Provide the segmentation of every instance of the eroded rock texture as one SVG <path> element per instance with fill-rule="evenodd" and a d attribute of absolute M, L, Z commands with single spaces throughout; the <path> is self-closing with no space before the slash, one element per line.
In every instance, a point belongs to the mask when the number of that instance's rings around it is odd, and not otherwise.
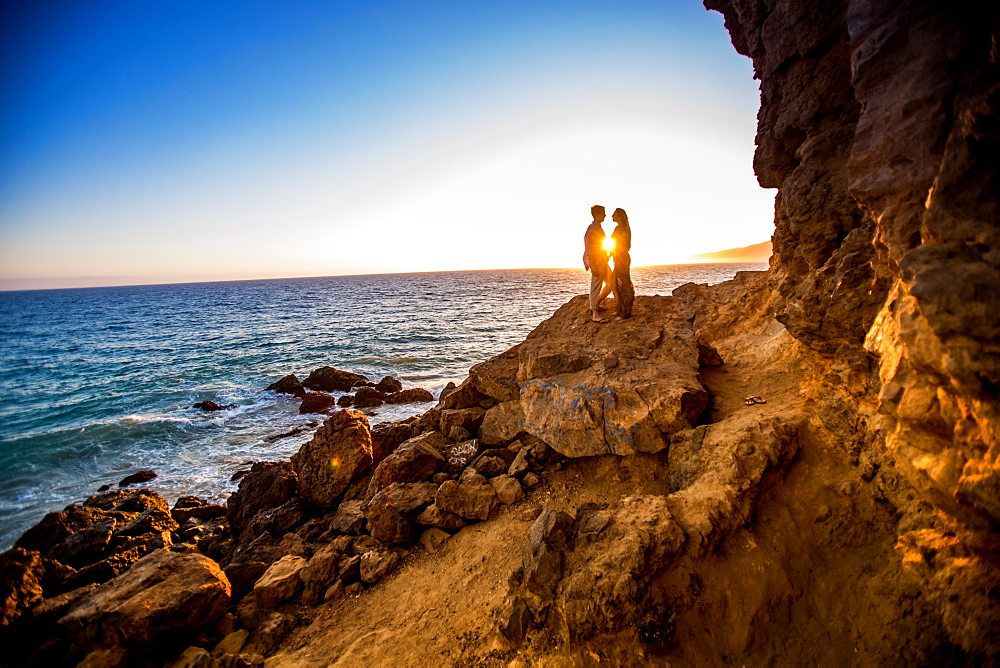
<path fill-rule="evenodd" d="M 998 632 L 976 632 L 991 627 L 991 603 L 974 592 L 993 592 L 997 560 L 995 531 L 1000 522 L 1000 220 L 998 213 L 1000 135 L 1000 5 L 924 1 L 876 2 L 861 0 L 705 0 L 706 7 L 722 12 L 736 50 L 752 58 L 762 94 L 754 169 L 762 186 L 778 188 L 772 272 L 778 290 L 777 317 L 794 337 L 835 362 L 873 367 L 877 374 L 841 407 L 866 425 L 869 436 L 859 456 L 874 470 L 892 468 L 900 474 L 887 495 L 902 511 L 915 497 L 932 509 L 923 522 L 901 522 L 898 548 L 911 574 L 941 606 L 944 623 L 953 642 L 970 652 L 1000 651 Z"/>

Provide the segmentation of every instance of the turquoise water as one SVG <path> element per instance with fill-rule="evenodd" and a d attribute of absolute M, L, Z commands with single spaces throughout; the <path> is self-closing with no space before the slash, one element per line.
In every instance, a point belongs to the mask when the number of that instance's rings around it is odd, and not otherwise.
<path fill-rule="evenodd" d="M 376 380 L 389 373 L 401 378 L 405 387 L 423 386 L 437 394 L 448 381 L 461 382 L 471 365 L 508 349 L 571 297 L 589 290 L 589 275 L 583 271 L 546 269 L 406 274 L 18 292 L 0 292 L 0 490 L 0 550 L 47 513 L 81 499 L 139 469 L 155 469 L 160 476 L 148 485 L 171 500 L 186 493 L 220 500 L 237 487 L 229 478 L 250 461 L 287 458 L 309 438 L 320 417 L 297 414 L 298 402 L 263 389 L 288 372 L 304 376 L 323 364 L 356 371 Z M 637 294 L 666 294 L 684 282 L 715 283 L 732 277 L 736 271 L 767 268 L 761 264 L 702 264 L 632 269 Z M 376 409 L 372 422 L 399 419 L 428 409 L 432 403 Z M 189 406 L 206 399 L 238 407 L 208 415 Z M 280 436 L 296 427 L 307 427 L 292 437 Z"/>

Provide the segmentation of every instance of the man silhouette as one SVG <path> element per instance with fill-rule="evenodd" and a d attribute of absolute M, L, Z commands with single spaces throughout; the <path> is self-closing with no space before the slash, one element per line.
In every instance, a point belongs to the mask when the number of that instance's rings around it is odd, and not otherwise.
<path fill-rule="evenodd" d="M 599 315 L 599 303 L 611 292 L 611 271 L 608 264 L 609 252 L 604 248 L 605 234 L 601 224 L 606 218 L 605 208 L 600 205 L 593 205 L 591 209 L 593 220 L 585 232 L 584 241 L 585 246 L 583 258 L 584 268 L 591 271 L 591 283 L 589 299 L 589 303 L 592 316 L 591 320 L 600 323 L 605 323 L 609 321 Z"/>

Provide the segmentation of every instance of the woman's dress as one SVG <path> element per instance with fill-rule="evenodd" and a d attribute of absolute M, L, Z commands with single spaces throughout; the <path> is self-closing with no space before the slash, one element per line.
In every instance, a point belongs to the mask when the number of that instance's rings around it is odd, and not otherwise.
<path fill-rule="evenodd" d="M 631 234 L 630 227 L 619 224 L 612 234 L 615 244 L 613 253 L 614 265 L 614 291 L 617 307 L 617 316 L 624 319 L 631 318 L 632 310 L 635 295 L 630 276 L 630 262 Z"/>

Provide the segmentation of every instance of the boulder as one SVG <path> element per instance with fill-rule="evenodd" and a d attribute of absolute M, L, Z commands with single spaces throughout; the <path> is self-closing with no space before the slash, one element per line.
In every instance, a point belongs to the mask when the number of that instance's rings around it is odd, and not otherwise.
<path fill-rule="evenodd" d="M 284 394 L 289 394 L 301 398 L 305 396 L 306 391 L 301 383 L 295 374 L 290 374 L 283 377 L 279 380 L 267 386 L 266 390 Z"/>
<path fill-rule="evenodd" d="M 378 492 L 366 506 L 365 513 L 368 520 L 370 533 L 373 537 L 386 544 L 395 544 L 408 542 L 414 537 L 416 530 L 415 516 L 424 508 L 434 501 L 437 486 L 432 483 L 419 483 L 394 483 Z"/>
<path fill-rule="evenodd" d="M 525 414 L 520 401 L 509 401 L 497 405 L 486 411 L 481 425 L 479 429 L 479 438 L 483 443 L 493 446 L 502 446 L 511 442 L 524 430 L 525 422 Z"/>
<path fill-rule="evenodd" d="M 433 396 L 430 391 L 422 388 L 413 388 L 404 390 L 387 395 L 385 399 L 385 403 L 392 404 L 421 403 L 433 401 Z"/>
<path fill-rule="evenodd" d="M 495 491 L 500 504 L 507 505 L 514 503 L 524 498 L 523 488 L 517 479 L 508 475 L 501 475 L 489 481 Z"/>
<path fill-rule="evenodd" d="M 484 362 L 472 366 L 469 371 L 469 377 L 476 390 L 501 402 L 513 401 L 519 398 L 519 385 L 517 381 L 519 362 L 518 351 L 520 344 Z"/>
<path fill-rule="evenodd" d="M 471 378 L 467 378 L 461 385 L 446 393 L 442 390 L 442 395 L 437 406 L 440 410 L 458 409 L 476 407 L 480 407 L 487 408 L 482 404 L 496 401 L 476 389 Z"/>
<path fill-rule="evenodd" d="M 315 605 L 324 599 L 324 594 L 335 580 L 339 582 L 338 578 L 341 564 L 346 558 L 343 551 L 345 546 L 341 543 L 333 542 L 316 550 L 301 573 L 303 585 L 302 602 L 306 605 Z"/>
<path fill-rule="evenodd" d="M 463 484 L 456 481 L 446 481 L 438 489 L 434 497 L 434 504 L 442 511 L 451 513 L 467 519 L 487 520 L 498 504 L 498 497 L 492 485 L 488 484 Z"/>
<path fill-rule="evenodd" d="M 334 406 L 335 402 L 334 398 L 330 395 L 323 392 L 312 391 L 305 394 L 299 408 L 299 414 L 316 413 L 322 413 L 327 411 Z"/>
<path fill-rule="evenodd" d="M 418 525 L 434 527 L 441 529 L 453 530 L 462 528 L 468 524 L 465 519 L 455 514 L 441 510 L 436 504 L 431 504 L 418 515 L 415 520 Z"/>
<path fill-rule="evenodd" d="M 340 397 L 336 400 L 336 405 L 339 407 L 348 407 L 354 404 L 354 395 L 347 394 Z"/>
<path fill-rule="evenodd" d="M 328 528 L 339 533 L 356 535 L 363 532 L 367 519 L 364 513 L 364 502 L 361 500 L 353 500 L 351 501 L 345 501 L 340 504 L 334 516 L 329 523 Z"/>
<path fill-rule="evenodd" d="M 353 387 L 362 385 L 368 382 L 364 376 L 351 372 L 336 369 L 329 366 L 324 366 L 311 372 L 303 384 L 307 388 L 324 392 L 349 392 Z"/>
<path fill-rule="evenodd" d="M 290 462 L 256 462 L 248 474 L 242 478 L 238 489 L 227 501 L 227 516 L 232 534 L 239 537 L 257 513 L 276 508 L 286 503 L 296 494 L 298 487 L 298 478 Z"/>
<path fill-rule="evenodd" d="M 386 397 L 384 393 L 372 387 L 358 387 L 355 393 L 353 401 L 353 405 L 358 408 L 376 407 L 382 405 Z"/>
<path fill-rule="evenodd" d="M 391 375 L 383 377 L 376 385 L 374 389 L 386 395 L 402 391 L 403 387 L 399 379 Z"/>
<path fill-rule="evenodd" d="M 374 471 L 368 494 L 374 494 L 394 483 L 401 482 L 418 482 L 424 480 L 445 467 L 446 461 L 442 451 L 451 444 L 439 432 L 427 432 L 404 443 L 382 461 Z"/>
<path fill-rule="evenodd" d="M 291 458 L 291 464 L 298 476 L 299 482 L 299 496 L 307 506 L 319 509 L 330 508 L 349 486 L 354 481 L 366 474 L 371 468 L 371 438 L 367 419 L 362 413 L 348 409 L 337 412 L 325 421 L 308 442 Z"/>
<path fill-rule="evenodd" d="M 511 476 L 515 476 L 519 477 L 528 471 L 529 467 L 528 452 L 527 448 L 522 448 L 517 450 L 515 458 L 508 468 L 507 473 Z"/>
<path fill-rule="evenodd" d="M 360 556 L 359 570 L 360 578 L 363 582 L 371 584 L 380 581 L 394 569 L 399 562 L 399 558 L 397 554 L 391 551 L 385 550 L 371 550 Z"/>
<path fill-rule="evenodd" d="M 192 408 L 196 408 L 206 412 L 213 412 L 231 409 L 238 407 L 236 403 L 232 403 L 224 405 L 208 400 L 200 402 L 198 402 L 192 405 Z"/>
<path fill-rule="evenodd" d="M 292 598 L 298 593 L 302 583 L 302 573 L 308 562 L 301 557 L 293 555 L 286 555 L 271 565 L 254 585 L 253 592 L 257 605 L 266 608 L 272 608 L 277 604 Z"/>
<path fill-rule="evenodd" d="M 460 428 L 471 434 L 477 433 L 482 422 L 486 411 L 480 407 L 470 407 L 472 408 L 454 409 L 443 409 L 440 414 L 439 426 L 442 433 L 449 434 L 453 428 Z"/>
<path fill-rule="evenodd" d="M 118 483 L 118 487 L 125 487 L 129 485 L 143 483 L 156 478 L 158 475 L 155 471 L 149 470 L 142 470 L 129 475 L 124 478 Z"/>
<path fill-rule="evenodd" d="M 375 425 L 371 430 L 373 466 L 377 467 L 381 462 L 401 444 L 412 437 L 412 429 L 409 422 L 387 422 Z"/>
<path fill-rule="evenodd" d="M 498 457 L 487 454 L 483 454 L 474 460 L 472 467 L 480 474 L 488 478 L 494 477 L 506 472 L 508 467 L 503 460 Z"/>
<path fill-rule="evenodd" d="M 230 585 L 225 575 L 213 560 L 195 553 L 176 553 L 165 550 L 157 550 L 137 562 L 124 574 L 81 598 L 57 623 L 70 638 L 74 648 L 82 654 L 90 650 L 112 646 L 147 646 L 167 634 L 175 634 L 181 631 L 194 632 L 211 624 L 229 609 Z"/>
<path fill-rule="evenodd" d="M 449 381 L 446 385 L 441 391 L 439 395 L 439 405 L 451 394 L 459 387 L 453 382 Z"/>
<path fill-rule="evenodd" d="M 171 516 L 179 525 L 183 526 L 188 520 L 193 518 L 200 521 L 226 516 L 228 510 L 226 506 L 222 505 L 204 503 L 203 505 L 190 507 L 179 507 L 175 506 L 170 512 Z"/>
<path fill-rule="evenodd" d="M 480 442 L 477 440 L 468 440 L 444 448 L 443 453 L 446 459 L 446 470 L 450 473 L 459 473 L 470 464 L 480 451 Z"/>

